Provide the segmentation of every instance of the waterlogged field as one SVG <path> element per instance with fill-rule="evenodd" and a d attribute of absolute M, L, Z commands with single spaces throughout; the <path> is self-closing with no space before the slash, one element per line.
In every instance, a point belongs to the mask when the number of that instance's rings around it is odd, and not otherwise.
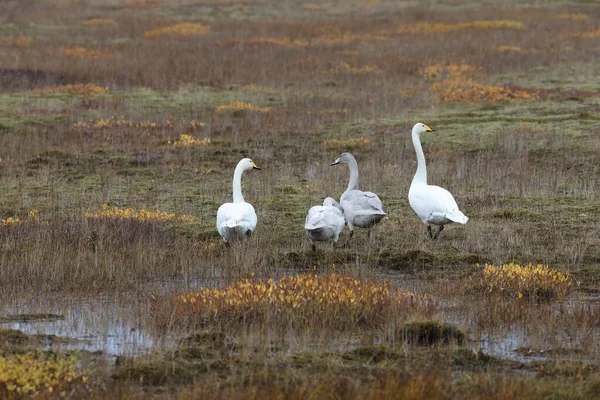
<path fill-rule="evenodd" d="M 229 398 L 572 399 L 600 398 L 600 221 L 598 191 L 600 187 L 600 7 L 589 1 L 514 2 L 335 0 L 314 2 L 125 0 L 0 2 L 0 398 Z M 346 150 L 358 160 L 361 188 L 379 194 L 389 218 L 374 228 L 372 240 L 358 228 L 348 249 L 319 244 L 314 254 L 303 230 L 305 212 L 328 196 L 339 198 L 347 186 L 348 168 L 328 165 Z M 418 121 L 437 130 L 423 137 L 430 182 L 451 190 L 470 222 L 449 227 L 433 242 L 407 202 L 408 189 L 417 164 L 409 130 Z M 216 208 L 232 198 L 231 180 L 236 162 L 248 156 L 263 169 L 243 176 L 243 197 L 257 209 L 259 227 L 250 239 L 227 250 L 215 229 Z"/>

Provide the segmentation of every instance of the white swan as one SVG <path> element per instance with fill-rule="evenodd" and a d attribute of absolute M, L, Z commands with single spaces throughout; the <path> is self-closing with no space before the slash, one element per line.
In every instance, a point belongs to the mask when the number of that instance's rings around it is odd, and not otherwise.
<path fill-rule="evenodd" d="M 368 229 L 368 237 L 371 238 L 371 228 L 383 219 L 386 215 L 382 208 L 382 203 L 376 194 L 369 192 L 365 192 L 358 190 L 359 173 L 357 163 L 352 154 L 345 152 L 340 155 L 334 162 L 330 164 L 331 166 L 339 164 L 348 164 L 350 172 L 350 177 L 347 189 L 342 195 L 340 199 L 340 204 L 343 209 L 345 217 L 349 227 L 349 235 L 344 244 L 347 246 L 353 235 L 354 226 Z"/>
<path fill-rule="evenodd" d="M 426 164 L 420 138 L 422 133 L 435 131 L 428 126 L 422 123 L 416 123 L 412 130 L 412 140 L 416 153 L 418 165 L 417 170 L 411 184 L 408 197 L 410 205 L 417 215 L 427 226 L 427 231 L 432 239 L 436 239 L 444 228 L 444 224 L 455 222 L 466 224 L 469 218 L 460 211 L 454 198 L 450 192 L 438 186 L 428 185 L 427 180 Z M 431 229 L 431 224 L 439 226 L 438 231 L 434 236 Z"/>
<path fill-rule="evenodd" d="M 248 158 L 243 158 L 237 165 L 234 172 L 233 181 L 233 203 L 223 203 L 218 209 L 216 226 L 227 247 L 232 240 L 241 240 L 251 235 L 255 228 L 257 223 L 257 217 L 254 208 L 251 204 L 245 202 L 241 190 L 241 179 L 244 171 L 254 169 L 260 170 L 252 160 Z"/>
<path fill-rule="evenodd" d="M 338 203 L 332 197 L 327 197 L 324 201 L 322 206 L 315 206 L 310 209 L 307 214 L 305 224 L 305 229 L 312 246 L 312 250 L 316 251 L 315 241 L 325 241 L 333 239 L 333 248 L 335 248 L 340 234 L 344 228 L 345 222 L 342 212 Z"/>

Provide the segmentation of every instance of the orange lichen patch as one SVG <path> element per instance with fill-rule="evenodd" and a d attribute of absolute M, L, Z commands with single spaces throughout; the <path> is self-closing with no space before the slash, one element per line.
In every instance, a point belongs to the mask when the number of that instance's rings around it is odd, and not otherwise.
<path fill-rule="evenodd" d="M 370 140 L 362 135 L 361 137 L 351 138 L 345 138 L 343 139 L 339 138 L 335 138 L 329 139 L 323 142 L 323 146 L 330 148 L 342 148 L 351 149 L 359 147 L 364 147 L 370 145 Z"/>
<path fill-rule="evenodd" d="M 104 203 L 96 212 L 90 213 L 85 213 L 85 218 L 89 220 L 127 220 L 143 222 L 166 223 L 183 222 L 190 222 L 197 221 L 196 217 L 185 215 L 178 215 L 173 213 L 169 213 L 161 211 L 135 210 L 131 208 L 123 209 L 116 207 L 112 207 Z"/>
<path fill-rule="evenodd" d="M 456 76 L 439 82 L 435 82 L 432 86 L 432 90 L 442 102 L 474 102 L 481 101 L 502 102 L 520 100 L 535 100 L 540 98 L 536 91 L 497 86 L 489 86 L 481 84 L 469 78 L 461 76 Z"/>
<path fill-rule="evenodd" d="M 572 20 L 579 21 L 584 20 L 588 20 L 589 18 L 590 17 L 586 14 L 582 13 L 563 13 L 558 16 L 559 19 Z"/>
<path fill-rule="evenodd" d="M 61 93 L 83 95 L 87 95 L 100 94 L 109 92 L 109 88 L 105 87 L 98 86 L 93 84 L 70 84 L 68 85 L 64 85 L 46 88 L 39 88 L 31 90 L 32 93 L 39 94 L 46 94 Z"/>
<path fill-rule="evenodd" d="M 443 76 L 451 76 L 451 77 L 464 75 L 467 74 L 472 74 L 480 71 L 481 67 L 463 64 L 451 64 L 447 65 L 435 64 L 429 66 L 422 70 L 421 74 L 426 77 L 433 78 Z"/>
<path fill-rule="evenodd" d="M 281 279 L 257 280 L 244 279 L 230 284 L 222 289 L 206 289 L 190 292 L 175 299 L 175 320 L 191 320 L 234 321 L 239 319 L 231 317 L 242 316 L 241 321 L 263 320 L 268 317 L 282 318 L 291 317 L 290 322 L 304 327 L 306 323 L 341 327 L 350 325 L 359 320 L 366 325 L 376 325 L 385 321 L 385 317 L 399 308 L 408 307 L 420 301 L 414 294 L 390 288 L 387 281 L 373 281 L 365 279 L 358 279 L 333 272 L 321 276 L 314 273 L 308 273 L 292 276 L 285 276 Z"/>
<path fill-rule="evenodd" d="M 521 22 L 509 20 L 478 20 L 470 22 L 454 24 L 424 22 L 408 25 L 401 25 L 397 30 L 398 33 L 407 34 L 446 33 L 467 30 L 478 30 L 501 29 L 521 30 L 525 28 L 525 25 Z"/>
<path fill-rule="evenodd" d="M 20 35 L 22 36 L 6 36 L 0 37 L 0 46 L 26 47 L 31 45 L 33 41 L 33 39 L 29 37 Z"/>
<path fill-rule="evenodd" d="M 181 23 L 171 26 L 150 30 L 145 32 L 144 36 L 149 39 L 154 39 L 159 37 L 180 36 L 184 37 L 188 36 L 192 36 L 206 34 L 210 32 L 210 26 L 205 25 L 198 23 L 191 23 L 187 22 L 185 23 Z"/>
<path fill-rule="evenodd" d="M 75 47 L 66 48 L 61 51 L 64 55 L 75 58 L 94 59 L 104 59 L 111 58 L 112 54 L 109 50 L 101 49 L 92 49 L 81 46 L 73 46 Z"/>
<path fill-rule="evenodd" d="M 101 18 L 91 18 L 79 23 L 83 26 L 115 26 L 118 24 L 113 19 Z"/>
<path fill-rule="evenodd" d="M 197 139 L 190 135 L 184 134 L 180 134 L 179 139 L 172 141 L 168 141 L 168 144 L 173 146 L 186 148 L 194 146 L 208 146 L 211 144 L 211 140 L 209 138 Z"/>
<path fill-rule="evenodd" d="M 143 1 L 134 1 L 127 3 L 126 7 L 132 9 L 151 9 L 160 7 L 160 5 L 158 1 L 152 0 L 147 0 Z"/>
<path fill-rule="evenodd" d="M 362 67 L 351 67 L 348 63 L 342 62 L 335 67 L 329 70 L 331 71 L 329 72 L 338 73 L 363 74 L 378 74 L 382 72 L 380 68 L 369 65 L 366 65 Z"/>
<path fill-rule="evenodd" d="M 269 107 L 260 107 L 255 105 L 251 103 L 241 101 L 237 101 L 232 103 L 224 105 L 219 106 L 215 108 L 215 111 L 219 113 L 230 112 L 243 112 L 247 111 L 251 112 L 266 113 L 272 109 Z"/>

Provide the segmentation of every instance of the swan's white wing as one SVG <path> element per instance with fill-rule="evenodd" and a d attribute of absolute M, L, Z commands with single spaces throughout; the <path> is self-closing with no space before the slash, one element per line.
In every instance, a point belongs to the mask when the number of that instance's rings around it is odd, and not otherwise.
<path fill-rule="evenodd" d="M 341 231 L 345 223 L 342 212 L 336 206 L 314 206 L 308 212 L 305 223 L 305 229 L 315 229 L 323 227 L 328 227 Z"/>
<path fill-rule="evenodd" d="M 254 208 L 251 204 L 244 202 L 240 203 L 226 203 L 220 206 L 217 213 L 217 229 L 222 237 L 224 234 L 224 228 L 226 227 L 233 228 L 238 226 L 246 230 L 254 231 L 257 224 L 257 217 Z"/>
<path fill-rule="evenodd" d="M 448 218 L 448 220 L 464 224 L 469 220 L 460 210 L 452 194 L 448 191 L 438 186 L 428 185 L 417 185 L 410 188 L 409 195 L 409 203 L 418 216 L 426 223 L 430 222 L 434 222 L 438 219 Z"/>

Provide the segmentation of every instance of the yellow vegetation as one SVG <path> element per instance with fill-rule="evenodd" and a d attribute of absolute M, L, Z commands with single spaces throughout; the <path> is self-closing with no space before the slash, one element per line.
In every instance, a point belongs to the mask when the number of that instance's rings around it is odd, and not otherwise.
<path fill-rule="evenodd" d="M 168 141 L 168 144 L 175 146 L 187 148 L 193 146 L 206 146 L 210 145 L 211 141 L 209 138 L 199 139 L 194 139 L 191 135 L 185 134 L 180 134 L 180 139 L 173 141 Z"/>
<path fill-rule="evenodd" d="M 478 72 L 482 68 L 474 66 L 463 64 L 450 64 L 448 65 L 434 64 L 427 67 L 421 72 L 423 76 L 430 78 L 449 75 L 450 77 L 466 74 Z"/>
<path fill-rule="evenodd" d="M 32 93 L 41 94 L 64 93 L 69 94 L 88 95 L 105 93 L 109 92 L 109 89 L 105 87 L 101 87 L 93 84 L 71 84 L 67 85 L 64 85 L 46 88 L 40 88 L 31 90 Z"/>
<path fill-rule="evenodd" d="M 330 70 L 330 72 L 339 73 L 362 74 L 378 74 L 382 72 L 381 69 L 370 65 L 366 65 L 359 68 L 350 66 L 348 63 L 342 62 L 337 65 L 337 66 Z"/>
<path fill-rule="evenodd" d="M 9 217 L 5 219 L 0 219 L 0 224 L 2 227 L 6 227 L 18 225 L 25 222 L 39 222 L 38 210 L 34 209 L 32 209 L 27 215 L 26 219 L 21 219 L 17 217 Z"/>
<path fill-rule="evenodd" d="M 454 24 L 423 22 L 410 25 L 403 25 L 398 28 L 398 33 L 414 34 L 437 33 L 446 33 L 458 31 L 469 30 L 505 29 L 520 30 L 526 28 L 521 22 L 509 20 L 478 20 L 470 22 Z"/>
<path fill-rule="evenodd" d="M 24 353 L 26 354 L 6 355 L 0 356 L 0 398 L 13 397 L 17 398 L 35 396 L 43 394 L 56 393 L 57 397 L 65 397 L 68 387 L 77 383 L 85 383 L 88 379 L 76 369 L 76 358 L 60 358 L 56 356 L 43 357 L 32 353 Z"/>
<path fill-rule="evenodd" d="M 308 273 L 292 276 L 286 276 L 277 280 L 270 279 L 257 281 L 246 279 L 234 282 L 223 289 L 201 289 L 178 297 L 178 316 L 185 318 L 201 317 L 210 314 L 212 319 L 229 318 L 239 315 L 247 319 L 253 317 L 264 317 L 268 315 L 294 315 L 293 321 L 300 324 L 309 320 L 328 325 L 342 321 L 351 322 L 360 319 L 367 323 L 374 323 L 379 321 L 387 311 L 391 311 L 395 305 L 410 305 L 416 301 L 415 295 L 390 289 L 386 281 L 360 280 L 333 272 L 320 276 L 314 273 Z"/>
<path fill-rule="evenodd" d="M 589 16 L 583 13 L 563 13 L 558 16 L 559 19 L 579 20 L 588 20 Z"/>
<path fill-rule="evenodd" d="M 13 36 L 8 36 L 0 37 L 0 46 L 4 46 L 25 47 L 30 46 L 33 41 L 33 39 L 29 37 L 20 35 L 22 36 L 15 37 Z"/>
<path fill-rule="evenodd" d="M 165 223 L 184 222 L 192 222 L 197 220 L 197 218 L 185 215 L 178 215 L 161 211 L 135 210 L 131 208 L 123 209 L 116 207 L 111 207 L 104 203 L 97 212 L 91 213 L 85 213 L 85 218 L 93 220 L 127 220 L 143 222 Z"/>
<path fill-rule="evenodd" d="M 83 26 L 114 26 L 118 24 L 112 19 L 102 18 L 91 18 L 81 22 L 82 27 Z"/>
<path fill-rule="evenodd" d="M 578 287 L 578 283 L 572 279 L 570 275 L 550 268 L 546 265 L 530 263 L 526 265 L 522 265 L 515 263 L 510 263 L 499 266 L 486 264 L 483 266 L 477 265 L 479 272 L 472 277 L 468 283 L 470 291 L 479 292 L 517 299 L 526 298 L 542 299 L 563 298 Z"/>
<path fill-rule="evenodd" d="M 99 49 L 91 49 L 81 46 L 75 46 L 73 47 L 66 48 L 61 51 L 64 55 L 75 58 L 94 59 L 102 59 L 111 58 L 112 54 L 109 50 Z"/>
<path fill-rule="evenodd" d="M 255 105 L 251 103 L 241 101 L 237 101 L 226 105 L 222 105 L 215 108 L 216 111 L 220 113 L 227 112 L 240 112 L 249 111 L 253 112 L 266 113 L 272 109 L 269 107 L 260 107 Z"/>
<path fill-rule="evenodd" d="M 164 36 L 191 36 L 209 33 L 210 31 L 210 26 L 205 25 L 198 23 L 191 23 L 187 22 L 185 23 L 181 23 L 171 26 L 150 30 L 145 32 L 144 36 L 149 39 L 153 39 Z"/>
<path fill-rule="evenodd" d="M 122 117 L 118 119 L 115 116 L 110 118 L 100 119 L 91 119 L 86 122 L 85 121 L 81 121 L 74 123 L 74 126 L 81 128 L 87 128 L 98 129 L 120 127 L 129 127 L 150 129 L 154 129 L 160 127 L 158 123 L 151 121 L 134 122 L 134 121 Z"/>

